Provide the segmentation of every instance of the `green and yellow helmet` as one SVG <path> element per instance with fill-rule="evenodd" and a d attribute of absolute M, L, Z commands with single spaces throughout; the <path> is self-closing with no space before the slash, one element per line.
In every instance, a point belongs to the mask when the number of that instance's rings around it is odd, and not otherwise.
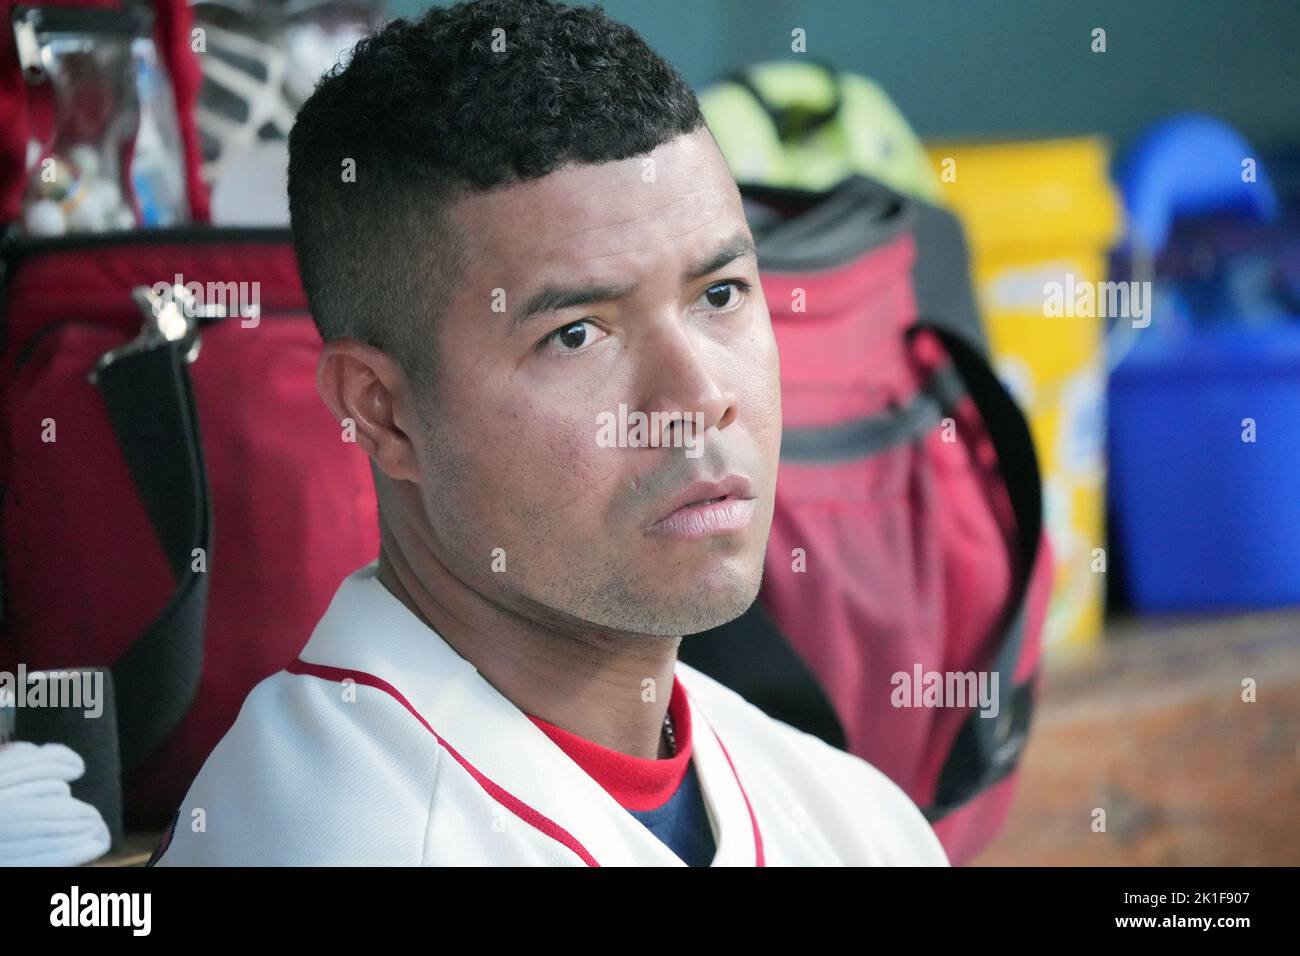
<path fill-rule="evenodd" d="M 922 145 L 897 108 L 878 85 L 864 76 L 837 70 L 819 59 L 764 62 L 729 75 L 698 95 L 706 121 L 738 182 L 825 191 L 853 173 L 867 175 L 901 192 L 935 203 L 941 202 L 939 184 Z"/>

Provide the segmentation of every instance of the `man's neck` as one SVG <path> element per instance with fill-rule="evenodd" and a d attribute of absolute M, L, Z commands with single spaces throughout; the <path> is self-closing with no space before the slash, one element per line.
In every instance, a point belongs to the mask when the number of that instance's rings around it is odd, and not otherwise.
<path fill-rule="evenodd" d="M 651 759 L 664 755 L 662 729 L 672 690 L 679 637 L 637 636 L 591 632 L 576 634 L 538 624 L 483 599 L 437 563 L 424 574 L 417 574 L 402 554 L 381 548 L 377 576 L 387 589 L 477 669 L 489 683 L 518 708 L 599 745 L 633 756 Z"/>

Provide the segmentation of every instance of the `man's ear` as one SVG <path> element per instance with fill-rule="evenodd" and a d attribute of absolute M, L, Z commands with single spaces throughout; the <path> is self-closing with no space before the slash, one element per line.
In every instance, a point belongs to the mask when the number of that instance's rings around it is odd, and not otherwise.
<path fill-rule="evenodd" d="M 317 368 L 317 386 L 320 397 L 340 424 L 344 440 L 356 441 L 383 473 L 394 480 L 419 482 L 421 478 L 417 454 L 407 430 L 416 420 L 409 382 L 401 366 L 382 350 L 349 338 L 340 338 L 325 343 Z"/>

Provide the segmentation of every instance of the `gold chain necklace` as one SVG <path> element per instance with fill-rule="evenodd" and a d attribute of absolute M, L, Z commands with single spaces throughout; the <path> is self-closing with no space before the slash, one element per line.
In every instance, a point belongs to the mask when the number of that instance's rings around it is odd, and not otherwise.
<path fill-rule="evenodd" d="M 677 752 L 677 748 L 673 726 L 670 713 L 666 713 L 664 720 L 664 733 L 670 749 L 670 757 L 675 756 Z"/>

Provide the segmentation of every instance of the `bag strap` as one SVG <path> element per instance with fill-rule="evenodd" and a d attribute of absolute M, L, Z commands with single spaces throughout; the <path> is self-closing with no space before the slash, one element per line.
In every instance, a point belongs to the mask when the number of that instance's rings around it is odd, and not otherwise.
<path fill-rule="evenodd" d="M 1017 764 L 1026 743 L 1033 709 L 1036 673 L 1018 686 L 1012 682 L 1024 643 L 1029 589 L 1039 553 L 1042 530 L 1042 496 L 1037 457 L 1026 419 L 985 358 L 983 350 L 962 331 L 942 322 L 923 319 L 908 332 L 910 337 L 924 330 L 935 334 L 946 349 L 991 438 L 1016 519 L 1017 555 L 1019 559 L 1010 600 L 999 624 L 1000 642 L 992 667 L 998 678 L 998 717 L 991 720 L 972 708 L 961 728 L 941 770 L 933 803 L 922 811 L 932 824 L 952 812 L 978 793 L 1008 775 Z"/>
<path fill-rule="evenodd" d="M 944 416 L 966 392 L 958 371 L 948 364 L 930 376 L 910 401 L 903 405 L 872 415 L 856 418 L 832 425 L 783 429 L 780 454 L 782 462 L 809 464 L 824 464 L 868 458 L 901 444 L 916 441 L 941 422 Z"/>
<path fill-rule="evenodd" d="M 158 749 L 182 721 L 197 694 L 202 670 L 208 575 L 193 569 L 195 548 L 203 549 L 204 568 L 211 555 L 212 535 L 211 500 L 202 451 L 196 402 L 188 370 L 185 344 L 167 340 L 148 347 L 123 351 L 98 367 L 95 376 L 128 468 L 178 582 L 163 611 L 112 667 L 123 769 L 133 770 Z"/>

